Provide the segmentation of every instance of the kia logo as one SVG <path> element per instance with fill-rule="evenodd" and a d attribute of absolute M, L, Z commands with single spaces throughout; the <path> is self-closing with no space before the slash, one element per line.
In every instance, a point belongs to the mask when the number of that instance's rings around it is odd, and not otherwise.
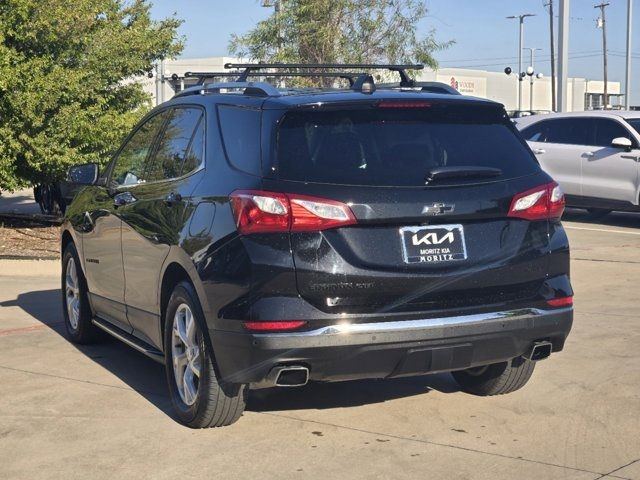
<path fill-rule="evenodd" d="M 414 246 L 427 245 L 439 245 L 443 243 L 448 241 L 450 244 L 454 242 L 454 233 L 451 231 L 441 236 L 443 237 L 438 237 L 438 234 L 434 232 L 427 233 L 420 238 L 417 233 L 412 236 L 412 243 Z"/>

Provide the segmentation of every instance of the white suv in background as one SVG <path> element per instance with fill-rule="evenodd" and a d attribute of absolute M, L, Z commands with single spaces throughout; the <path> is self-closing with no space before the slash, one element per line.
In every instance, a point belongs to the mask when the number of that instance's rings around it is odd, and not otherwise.
<path fill-rule="evenodd" d="M 640 112 L 624 111 L 589 111 L 535 116 L 518 119 L 516 125 L 535 154 L 544 170 L 557 181 L 565 192 L 568 206 L 585 208 L 594 213 L 607 213 L 613 210 L 640 210 L 639 200 L 640 194 Z"/>

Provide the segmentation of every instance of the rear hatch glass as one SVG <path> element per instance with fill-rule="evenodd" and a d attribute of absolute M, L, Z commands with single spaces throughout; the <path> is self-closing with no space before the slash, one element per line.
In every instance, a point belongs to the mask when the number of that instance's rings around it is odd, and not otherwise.
<path fill-rule="evenodd" d="M 359 108 L 291 111 L 285 114 L 278 131 L 275 161 L 272 170 L 280 180 L 287 180 L 348 185 L 417 187 L 425 185 L 425 179 L 429 171 L 439 167 L 484 167 L 499 169 L 500 175 L 489 178 L 467 178 L 447 179 L 446 184 L 474 183 L 510 179 L 535 173 L 539 170 L 535 159 L 506 117 L 502 109 L 496 106 L 421 102 L 419 107 L 397 107 L 390 103 Z"/>

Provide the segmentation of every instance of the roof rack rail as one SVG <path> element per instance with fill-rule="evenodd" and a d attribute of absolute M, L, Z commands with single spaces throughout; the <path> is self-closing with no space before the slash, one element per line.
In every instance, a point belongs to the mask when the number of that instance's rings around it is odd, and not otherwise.
<path fill-rule="evenodd" d="M 279 96 L 281 95 L 280 91 L 268 83 L 264 82 L 236 82 L 228 82 L 212 83 L 204 85 L 197 85 L 186 89 L 176 94 L 174 97 L 211 93 L 218 93 L 222 90 L 227 89 L 244 89 L 244 95 L 263 96 Z"/>
<path fill-rule="evenodd" d="M 244 78 L 253 76 L 266 77 L 299 77 L 322 78 L 339 78 L 347 80 L 351 87 L 356 79 L 360 74 L 353 72 L 261 72 L 257 71 L 250 71 Z M 237 81 L 243 81 L 241 79 L 245 72 L 186 72 L 183 78 L 198 78 L 198 83 L 203 84 L 205 79 L 210 78 L 238 77 Z"/>
<path fill-rule="evenodd" d="M 413 86 L 415 82 L 407 75 L 406 70 L 420 70 L 424 69 L 424 64 L 378 64 L 370 63 L 366 64 L 344 63 L 307 64 L 301 63 L 226 63 L 223 68 L 228 69 L 235 68 L 244 70 L 243 74 L 237 79 L 244 82 L 252 71 L 267 69 L 361 69 L 365 70 L 382 69 L 398 72 L 400 76 L 400 86 L 405 87 Z"/>

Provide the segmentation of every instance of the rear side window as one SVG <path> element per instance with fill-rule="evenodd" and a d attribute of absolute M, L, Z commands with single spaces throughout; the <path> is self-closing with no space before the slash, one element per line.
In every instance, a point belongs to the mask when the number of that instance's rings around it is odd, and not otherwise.
<path fill-rule="evenodd" d="M 283 119 L 278 134 L 275 170 L 281 179 L 325 183 L 384 186 L 422 186 L 430 169 L 442 166 L 478 166 L 502 169 L 502 179 L 512 178 L 533 173 L 539 170 L 539 166 L 500 109 L 489 107 L 436 105 L 425 108 L 371 108 L 343 110 L 288 112 Z"/>
<path fill-rule="evenodd" d="M 594 146 L 611 147 L 612 141 L 616 138 L 622 137 L 630 139 L 634 145 L 635 141 L 630 133 L 622 124 L 610 119 L 594 119 L 595 127 L 595 141 Z"/>
<path fill-rule="evenodd" d="M 227 158 L 231 165 L 240 170 L 255 175 L 259 175 L 261 168 L 261 157 L 260 134 L 261 112 L 255 109 L 223 105 L 218 106 L 219 120 L 223 143 Z"/>
<path fill-rule="evenodd" d="M 149 181 L 165 180 L 180 177 L 183 173 L 183 165 L 196 128 L 200 122 L 203 115 L 201 110 L 197 108 L 175 108 L 171 111 L 169 119 L 159 141 L 155 155 L 155 159 L 147 176 Z"/>

